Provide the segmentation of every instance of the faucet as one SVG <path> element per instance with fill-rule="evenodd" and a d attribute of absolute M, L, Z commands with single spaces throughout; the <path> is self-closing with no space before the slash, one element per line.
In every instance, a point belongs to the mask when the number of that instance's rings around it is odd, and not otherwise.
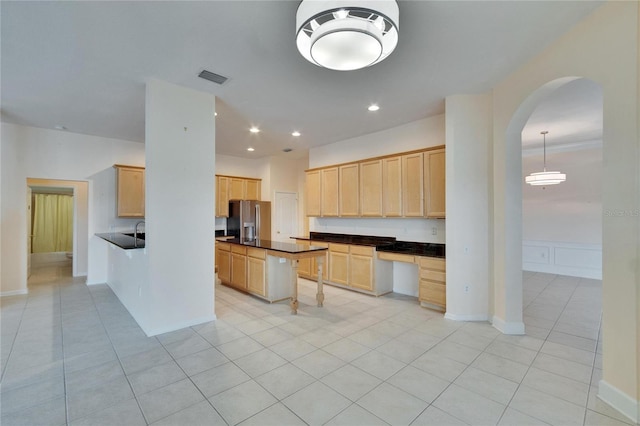
<path fill-rule="evenodd" d="M 134 230 L 134 247 L 137 247 L 137 243 L 138 227 L 141 224 L 145 224 L 145 222 L 143 219 L 142 221 L 138 221 L 135 225 Z"/>

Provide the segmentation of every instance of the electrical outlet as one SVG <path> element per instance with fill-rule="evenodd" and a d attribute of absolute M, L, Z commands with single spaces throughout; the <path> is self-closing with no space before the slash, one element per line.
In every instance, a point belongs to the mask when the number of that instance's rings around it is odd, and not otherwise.
<path fill-rule="evenodd" d="M 432 227 L 431 230 L 431 234 L 435 236 L 436 234 L 437 236 L 437 227 Z"/>
<path fill-rule="evenodd" d="M 465 293 L 468 293 L 469 289 L 469 288 L 468 284 L 464 289 Z"/>

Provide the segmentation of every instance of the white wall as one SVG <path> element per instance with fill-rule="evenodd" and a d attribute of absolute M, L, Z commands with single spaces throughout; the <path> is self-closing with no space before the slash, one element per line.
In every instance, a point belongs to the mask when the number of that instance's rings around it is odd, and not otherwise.
<path fill-rule="evenodd" d="M 492 117 L 491 113 L 492 97 L 489 93 L 481 95 L 455 95 L 446 98 L 446 205 L 448 230 L 446 239 L 447 281 L 447 318 L 458 320 L 490 320 L 490 286 L 491 280 L 489 260 L 489 254 L 492 248 L 490 240 L 489 197 L 491 163 L 490 159 L 492 131 Z M 520 323 L 520 334 L 524 330 Z"/>
<path fill-rule="evenodd" d="M 264 201 L 271 201 L 270 168 L 270 162 L 268 157 L 263 158 L 251 159 L 237 157 L 225 155 L 216 155 L 216 174 L 221 175 L 235 176 L 262 179 L 261 186 L 261 199 Z"/>
<path fill-rule="evenodd" d="M 213 95 L 192 90 L 157 80 L 147 82 L 145 113 L 146 181 L 146 245 L 149 272 L 148 287 L 140 289 L 139 297 L 146 302 L 141 311 L 140 325 L 149 336 L 186 327 L 215 319 L 214 308 L 214 241 L 213 234 L 215 205 L 214 201 L 215 173 L 215 99 Z"/>
<path fill-rule="evenodd" d="M 494 108 L 493 181 L 495 314 L 501 318 L 513 318 L 514 307 L 523 302 L 515 290 L 521 277 L 521 241 L 517 241 L 522 229 L 521 162 L 521 130 L 540 99 L 556 87 L 577 76 L 588 78 L 601 86 L 603 94 L 603 155 L 602 184 L 604 189 L 602 201 L 604 211 L 621 211 L 619 216 L 603 215 L 603 379 L 599 385 L 599 396 L 622 411 L 634 421 L 638 421 L 640 352 L 638 322 L 640 302 L 640 224 L 636 213 L 640 210 L 640 143 L 638 133 L 638 121 L 640 117 L 640 43 L 638 36 L 640 25 L 640 8 L 638 2 L 607 2 L 524 66 L 494 88 Z"/>
<path fill-rule="evenodd" d="M 106 282 L 106 253 L 93 234 L 111 229 L 131 229 L 136 220 L 116 219 L 115 204 L 115 170 L 111 167 L 116 163 L 136 165 L 144 165 L 144 145 L 135 142 L 1 123 L 2 174 L 2 206 L 1 279 L 0 286 L 2 294 L 27 291 L 26 202 L 27 177 L 69 180 L 85 180 L 89 182 L 88 258 L 87 283 Z"/>
<path fill-rule="evenodd" d="M 522 178 L 523 209 L 522 214 L 523 242 L 523 269 L 529 271 L 542 272 L 597 279 L 602 279 L 602 222 L 603 218 L 602 195 L 602 146 L 565 152 L 547 152 L 547 169 L 559 170 L 567 174 L 567 181 L 561 184 L 545 187 L 527 185 Z M 536 155 L 530 155 L 525 151 L 523 155 L 523 176 L 542 170 L 543 159 L 541 152 Z"/>

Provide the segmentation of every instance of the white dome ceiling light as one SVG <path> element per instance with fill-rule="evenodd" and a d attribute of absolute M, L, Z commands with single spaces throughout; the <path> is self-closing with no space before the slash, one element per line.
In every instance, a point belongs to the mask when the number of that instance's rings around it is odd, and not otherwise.
<path fill-rule="evenodd" d="M 297 48 L 305 59 L 319 66 L 340 71 L 356 70 L 370 66 L 384 60 L 396 47 L 398 40 L 399 9 L 396 0 L 302 0 L 296 14 Z"/>

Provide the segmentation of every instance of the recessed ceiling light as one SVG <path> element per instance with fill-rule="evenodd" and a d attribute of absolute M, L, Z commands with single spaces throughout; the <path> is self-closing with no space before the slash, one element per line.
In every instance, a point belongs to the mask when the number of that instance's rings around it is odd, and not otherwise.
<path fill-rule="evenodd" d="M 255 150 L 253 147 L 249 147 L 248 146 L 247 151 L 252 152 Z"/>
<path fill-rule="evenodd" d="M 67 130 L 67 128 L 65 126 L 61 125 L 56 125 L 53 127 L 57 130 Z"/>
<path fill-rule="evenodd" d="M 214 116 L 217 116 L 219 114 L 216 112 L 214 112 Z"/>
<path fill-rule="evenodd" d="M 375 112 L 373 111 L 377 111 L 381 108 L 376 104 L 373 104 L 368 107 L 368 111 Z"/>
<path fill-rule="evenodd" d="M 260 131 L 260 129 L 254 126 L 250 128 L 250 132 L 253 133 L 259 133 Z"/>
<path fill-rule="evenodd" d="M 297 137 L 301 136 L 301 133 L 297 131 L 293 131 L 291 134 L 293 135 L 291 136 Z"/>

